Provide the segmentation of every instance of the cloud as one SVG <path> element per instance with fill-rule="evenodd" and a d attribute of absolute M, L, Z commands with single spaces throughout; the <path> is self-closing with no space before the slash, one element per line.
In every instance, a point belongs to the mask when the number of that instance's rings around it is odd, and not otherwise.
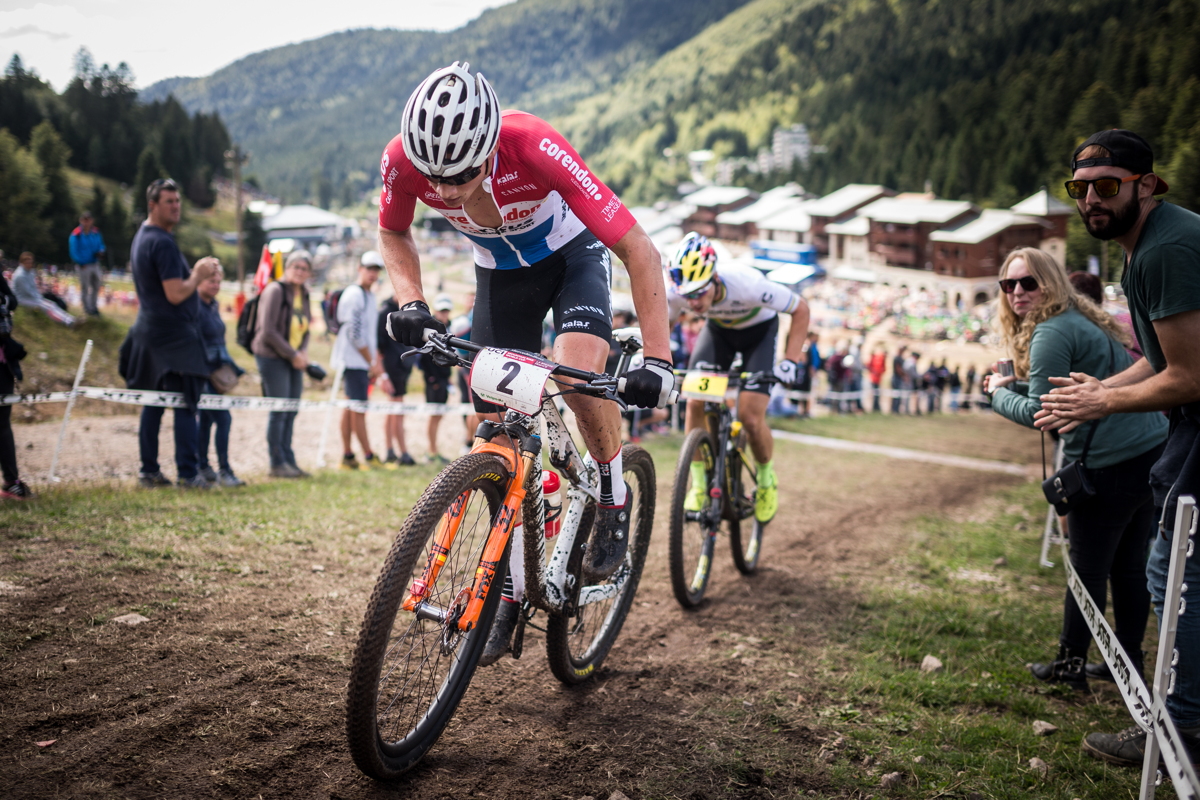
<path fill-rule="evenodd" d="M 0 39 L 4 39 L 15 38 L 28 35 L 42 35 L 53 41 L 71 38 L 71 35 L 66 33 L 59 33 L 45 30 L 35 25 L 29 24 L 0 31 Z"/>

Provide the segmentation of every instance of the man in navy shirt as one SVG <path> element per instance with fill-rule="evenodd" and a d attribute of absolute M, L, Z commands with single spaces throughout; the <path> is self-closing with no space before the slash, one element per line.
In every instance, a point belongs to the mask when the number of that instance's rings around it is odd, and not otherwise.
<path fill-rule="evenodd" d="M 174 432 L 178 485 L 185 488 L 208 488 L 209 484 L 199 473 L 199 435 L 197 405 L 209 373 L 199 328 L 200 302 L 196 289 L 201 283 L 222 271 L 216 258 L 202 258 L 190 269 L 171 232 L 180 220 L 181 202 L 178 186 L 172 181 L 159 179 L 147 187 L 148 217 L 135 235 L 131 250 L 132 273 L 139 301 L 138 317 L 120 350 L 120 372 L 131 389 L 183 392 L 186 408 L 175 409 Z M 138 435 L 142 465 L 138 481 L 147 488 L 171 485 L 158 466 L 158 437 L 164 408 L 144 406 Z"/>

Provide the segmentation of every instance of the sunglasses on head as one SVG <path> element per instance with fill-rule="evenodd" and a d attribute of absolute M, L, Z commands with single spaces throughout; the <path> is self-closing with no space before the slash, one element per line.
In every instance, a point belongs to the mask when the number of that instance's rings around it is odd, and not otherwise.
<path fill-rule="evenodd" d="M 477 178 L 482 173 L 482 166 L 475 166 L 453 176 L 433 176 L 422 173 L 423 177 L 432 184 L 441 184 L 455 186 L 463 185 Z"/>
<path fill-rule="evenodd" d="M 1014 292 L 1018 283 L 1025 292 L 1031 292 L 1037 290 L 1039 286 L 1037 279 L 1031 276 L 1026 276 L 1018 279 L 1003 279 L 999 281 L 999 285 L 1002 291 L 1006 294 L 1010 294 Z"/>
<path fill-rule="evenodd" d="M 1110 198 L 1119 194 L 1122 184 L 1142 178 L 1142 173 L 1124 178 L 1107 177 L 1090 180 L 1071 180 L 1064 183 L 1069 196 L 1073 199 L 1081 199 L 1086 197 L 1089 185 L 1093 185 L 1098 197 L 1105 198 Z"/>

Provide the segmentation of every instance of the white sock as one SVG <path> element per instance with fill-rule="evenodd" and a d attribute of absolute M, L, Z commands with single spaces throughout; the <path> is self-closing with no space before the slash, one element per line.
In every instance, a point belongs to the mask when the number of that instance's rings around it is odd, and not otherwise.
<path fill-rule="evenodd" d="M 589 451 L 587 458 L 596 464 L 600 480 L 600 497 L 599 504 L 603 506 L 623 506 L 626 499 L 626 486 L 622 477 L 623 471 L 621 451 L 619 450 L 609 462 L 599 462 Z"/>
<path fill-rule="evenodd" d="M 519 524 L 512 529 L 509 565 L 509 576 L 510 582 L 506 580 L 505 590 L 502 597 L 518 604 L 522 601 L 525 587 L 524 572 L 523 539 L 523 525 Z"/>

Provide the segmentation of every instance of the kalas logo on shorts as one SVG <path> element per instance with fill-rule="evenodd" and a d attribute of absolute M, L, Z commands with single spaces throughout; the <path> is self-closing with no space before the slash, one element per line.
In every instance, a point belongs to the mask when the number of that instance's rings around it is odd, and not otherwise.
<path fill-rule="evenodd" d="M 582 187 L 596 200 L 602 200 L 602 195 L 597 184 L 583 165 L 572 158 L 563 147 L 547 138 L 543 138 L 538 148 L 569 171 L 579 182 Z"/>

